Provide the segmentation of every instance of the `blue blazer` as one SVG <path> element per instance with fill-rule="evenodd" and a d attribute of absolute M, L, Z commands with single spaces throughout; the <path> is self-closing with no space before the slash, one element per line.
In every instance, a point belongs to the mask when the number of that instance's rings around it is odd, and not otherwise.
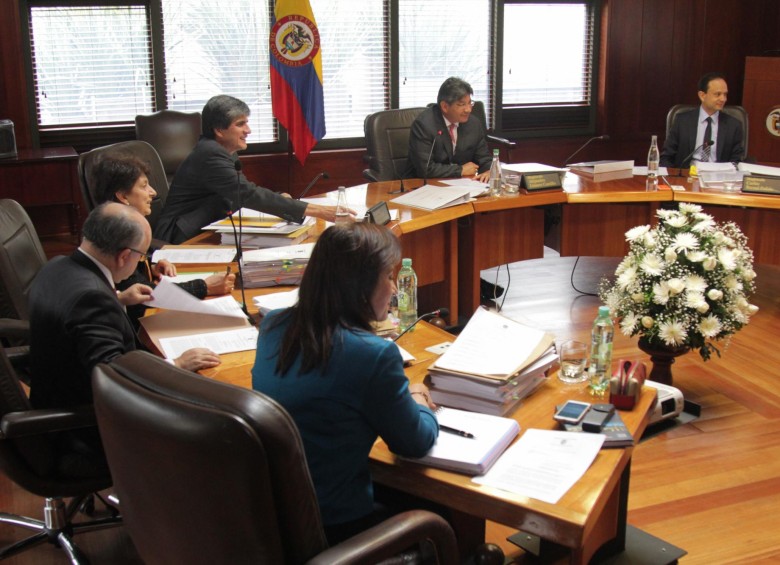
<path fill-rule="evenodd" d="M 694 109 L 679 114 L 676 118 L 665 141 L 660 158 L 660 165 L 669 167 L 684 168 L 689 165 L 689 161 L 681 162 L 694 151 L 698 126 L 699 106 Z M 722 111 L 719 113 L 716 162 L 739 162 L 744 159 L 743 130 L 741 123 L 736 119 Z"/>

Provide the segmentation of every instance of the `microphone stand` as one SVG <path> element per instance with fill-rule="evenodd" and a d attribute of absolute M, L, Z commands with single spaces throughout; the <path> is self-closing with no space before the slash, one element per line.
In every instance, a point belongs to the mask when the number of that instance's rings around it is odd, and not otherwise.
<path fill-rule="evenodd" d="M 392 191 L 388 191 L 388 194 L 395 194 L 404 193 L 405 191 L 404 181 L 403 177 L 398 175 L 394 160 L 391 157 L 391 163 L 394 174 L 394 176 L 400 180 L 400 189 Z"/>
<path fill-rule="evenodd" d="M 322 178 L 329 179 L 329 174 L 324 171 L 315 176 L 313 180 L 306 186 L 302 192 L 298 197 L 297 200 L 300 200 L 304 198 L 315 184 Z"/>
<path fill-rule="evenodd" d="M 430 164 L 436 141 L 442 133 L 439 129 L 433 139 L 431 149 L 427 160 L 423 179 L 424 181 L 423 186 L 427 184 L 427 178 L 428 168 Z"/>
<path fill-rule="evenodd" d="M 439 316 L 441 317 L 445 317 L 449 315 L 449 308 L 441 308 L 434 311 L 424 314 L 419 317 L 409 326 L 393 339 L 394 342 L 398 340 L 402 336 L 413 328 L 418 322 Z"/>
<path fill-rule="evenodd" d="M 592 142 L 596 140 L 606 141 L 609 140 L 609 135 L 604 135 L 593 137 L 589 139 L 573 153 L 566 158 L 564 162 L 564 167 L 568 164 L 573 157 L 579 153 Z"/>
<path fill-rule="evenodd" d="M 242 165 L 239 159 L 235 163 L 235 168 L 237 175 L 236 197 L 239 220 L 239 227 L 237 232 L 232 213 L 229 216 L 233 230 L 237 253 L 236 255 L 239 274 L 241 281 L 241 295 L 242 301 L 241 308 L 243 312 L 252 325 L 256 325 L 254 319 L 249 315 L 246 301 L 244 285 L 242 240 L 242 207 L 240 185 L 240 177 Z"/>
<path fill-rule="evenodd" d="M 681 160 L 680 168 L 685 168 L 685 164 L 691 160 L 697 152 L 710 146 L 715 143 L 711 140 L 705 140 L 701 145 L 697 147 L 682 161 Z"/>

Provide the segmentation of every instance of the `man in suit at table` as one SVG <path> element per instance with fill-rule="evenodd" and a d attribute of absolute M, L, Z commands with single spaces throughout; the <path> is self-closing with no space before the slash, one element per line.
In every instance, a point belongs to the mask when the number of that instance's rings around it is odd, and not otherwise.
<path fill-rule="evenodd" d="M 335 207 L 303 202 L 254 184 L 242 174 L 237 152 L 247 149 L 247 137 L 251 132 L 249 125 L 250 109 L 245 102 L 227 95 L 217 95 L 208 100 L 202 111 L 202 134 L 196 146 L 176 172 L 154 233 L 156 239 L 172 243 L 179 244 L 197 235 L 203 227 L 226 216 L 230 210 L 236 212 L 240 206 L 277 216 L 294 223 L 302 223 L 306 215 L 335 222 Z"/>
<path fill-rule="evenodd" d="M 699 108 L 681 113 L 675 118 L 664 144 L 660 159 L 660 166 L 683 168 L 688 166 L 691 160 L 721 162 L 738 162 L 744 160 L 744 134 L 741 122 L 722 111 L 727 101 L 728 89 L 724 76 L 719 73 L 707 73 L 698 82 L 698 94 L 701 104 Z M 707 139 L 714 143 L 709 147 L 701 148 Z"/>
<path fill-rule="evenodd" d="M 92 404 L 91 373 L 96 364 L 110 361 L 122 354 L 140 348 L 124 305 L 143 303 L 151 299 L 152 288 L 138 283 L 121 293 L 117 292 L 114 285 L 132 274 L 151 242 L 151 229 L 145 218 L 132 207 L 116 203 L 107 203 L 94 208 L 83 226 L 83 242 L 72 255 L 56 257 L 44 266 L 33 282 L 30 292 L 31 402 L 35 408 L 56 408 L 71 407 Z M 78 475 L 89 475 L 104 465 L 100 440 L 95 428 L 63 434 L 64 452 L 75 451 L 84 457 L 66 471 Z M 206 348 L 195 348 L 187 351 L 173 363 L 179 367 L 191 370 L 217 366 L 220 357 Z"/>
<path fill-rule="evenodd" d="M 404 177 L 433 178 L 458 177 L 476 178 L 482 182 L 487 182 L 492 158 L 487 145 L 485 128 L 478 118 L 472 115 L 472 100 L 473 90 L 469 83 L 457 77 L 450 77 L 440 86 L 436 105 L 432 104 L 417 117 L 411 127 L 409 143 L 408 162 Z"/>

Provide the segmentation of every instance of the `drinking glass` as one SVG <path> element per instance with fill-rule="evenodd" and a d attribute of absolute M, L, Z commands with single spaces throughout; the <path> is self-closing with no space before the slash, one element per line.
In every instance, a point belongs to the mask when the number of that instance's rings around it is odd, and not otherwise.
<path fill-rule="evenodd" d="M 565 383 L 572 384 L 585 382 L 588 378 L 585 368 L 588 357 L 588 348 L 585 343 L 573 340 L 569 340 L 561 344 L 559 354 L 561 367 L 558 374 L 558 378 Z"/>
<path fill-rule="evenodd" d="M 519 192 L 520 178 L 519 174 L 508 173 L 504 173 L 504 192 L 507 194 L 516 194 Z"/>

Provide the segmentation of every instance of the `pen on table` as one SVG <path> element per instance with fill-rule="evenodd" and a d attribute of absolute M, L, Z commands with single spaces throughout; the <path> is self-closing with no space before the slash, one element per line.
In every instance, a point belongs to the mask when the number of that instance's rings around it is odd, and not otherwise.
<path fill-rule="evenodd" d="M 226 268 L 225 277 L 229 276 L 231 272 L 231 268 L 230 265 L 227 265 Z"/>
<path fill-rule="evenodd" d="M 474 435 L 468 432 L 460 430 L 448 426 L 440 425 L 439 426 L 440 431 L 449 433 L 460 436 L 465 438 L 474 439 L 475 437 Z"/>

